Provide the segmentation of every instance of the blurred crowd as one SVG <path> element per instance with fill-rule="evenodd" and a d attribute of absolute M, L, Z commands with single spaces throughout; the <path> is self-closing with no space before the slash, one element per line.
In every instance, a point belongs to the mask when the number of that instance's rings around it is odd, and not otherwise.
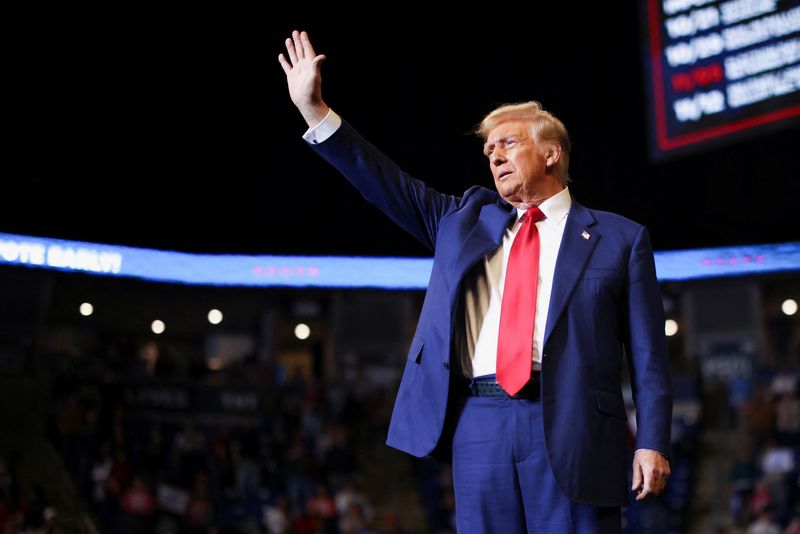
<path fill-rule="evenodd" d="M 114 373 L 92 357 L 70 357 L 63 365 L 53 393 L 50 435 L 78 489 L 88 502 L 103 532 L 205 533 L 351 533 L 368 532 L 377 519 L 398 531 L 396 517 L 375 517 L 375 510 L 359 487 L 357 451 L 373 442 L 363 438 L 371 433 L 372 412 L 379 409 L 381 396 L 359 395 L 335 384 L 322 384 L 298 371 L 279 384 L 274 377 L 287 374 L 252 364 L 194 378 L 210 385 L 247 384 L 258 388 L 261 408 L 256 416 L 232 419 L 222 415 L 141 413 L 128 407 L 118 392 L 119 384 Z M 151 380 L 171 379 L 171 369 L 160 373 L 157 366 L 149 366 Z M 139 362 L 148 365 L 146 352 Z"/>
<path fill-rule="evenodd" d="M 304 533 L 400 533 L 412 523 L 398 504 L 387 505 L 389 493 L 416 493 L 425 524 L 433 533 L 454 533 L 454 501 L 450 466 L 431 459 L 409 460 L 411 487 L 403 487 L 386 465 L 373 465 L 386 448 L 384 442 L 395 389 L 375 386 L 367 375 L 354 380 L 323 382 L 313 367 L 291 368 L 249 357 L 215 370 L 199 353 L 150 341 L 137 345 L 121 343 L 63 344 L 67 349 L 40 355 L 47 368 L 49 393 L 47 435 L 100 532 L 172 534 Z M 780 344 L 784 358 L 754 364 L 752 373 L 735 373 L 729 380 L 699 381 L 696 361 L 676 369 L 670 482 L 664 494 L 623 510 L 625 532 L 682 533 L 697 487 L 697 447 L 701 429 L 720 425 L 736 438 L 722 498 L 729 518 L 719 523 L 718 532 L 757 534 L 800 534 L 800 341 L 790 336 Z M 0 534 L 60 534 L 59 510 L 49 502 L 41 485 L 24 491 L 15 472 L 15 451 L 0 457 Z M 126 399 L 126 385 L 144 383 L 180 387 L 191 384 L 213 394 L 216 388 L 240 387 L 257 394 L 258 408 L 245 413 L 205 412 L 192 407 L 181 410 L 146 409 Z M 629 409 L 631 446 L 636 432 L 632 405 Z"/>
<path fill-rule="evenodd" d="M 766 369 L 757 380 L 749 381 L 736 379 L 728 388 L 731 424 L 740 431 L 741 440 L 735 444 L 736 456 L 732 464 L 729 477 L 729 509 L 735 524 L 746 529 L 748 534 L 800 534 L 800 400 L 798 396 L 798 374 L 795 369 Z"/>

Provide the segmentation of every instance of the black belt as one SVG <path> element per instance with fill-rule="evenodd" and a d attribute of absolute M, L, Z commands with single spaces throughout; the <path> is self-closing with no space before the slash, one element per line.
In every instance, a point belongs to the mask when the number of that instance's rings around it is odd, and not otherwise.
<path fill-rule="evenodd" d="M 519 399 L 539 399 L 541 395 L 541 371 L 533 371 L 530 379 L 526 384 L 518 393 L 513 396 L 509 396 L 507 392 L 501 387 L 494 377 L 473 379 L 468 386 L 471 396 L 490 397 L 497 397 Z"/>

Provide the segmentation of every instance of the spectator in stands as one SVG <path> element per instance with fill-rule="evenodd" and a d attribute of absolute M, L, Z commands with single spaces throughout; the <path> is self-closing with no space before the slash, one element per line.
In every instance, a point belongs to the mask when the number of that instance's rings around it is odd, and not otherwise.
<path fill-rule="evenodd" d="M 337 512 L 341 517 L 345 516 L 351 506 L 356 506 L 365 511 L 365 516 L 369 518 L 371 515 L 367 502 L 364 496 L 357 492 L 352 483 L 348 482 L 335 494 L 335 504 Z"/>
<path fill-rule="evenodd" d="M 274 505 L 265 507 L 262 521 L 270 534 L 283 534 L 288 532 L 290 526 L 289 515 L 289 502 L 285 495 L 279 495 Z"/>
<path fill-rule="evenodd" d="M 358 534 L 364 531 L 367 522 L 363 514 L 362 508 L 355 504 L 351 504 L 343 515 L 342 515 L 338 525 L 341 534 Z"/>
<path fill-rule="evenodd" d="M 148 532 L 152 530 L 152 523 L 151 519 L 155 511 L 155 500 L 151 490 L 139 476 L 135 476 L 130 486 L 123 493 L 121 499 L 121 507 L 125 515 L 124 523 L 126 532 L 133 534 L 135 533 Z"/>
<path fill-rule="evenodd" d="M 757 481 L 756 486 L 753 492 L 750 496 L 748 504 L 749 510 L 753 516 L 758 516 L 769 507 L 771 509 L 774 505 L 774 498 L 765 479 L 761 479 Z"/>
<path fill-rule="evenodd" d="M 796 373 L 790 371 L 785 368 L 781 368 L 774 377 L 771 384 L 771 391 L 773 398 L 777 398 L 785 394 L 794 394 L 797 390 L 797 382 L 798 378 Z"/>
<path fill-rule="evenodd" d="M 794 516 L 789 523 L 783 533 L 784 534 L 800 534 L 800 516 Z"/>
<path fill-rule="evenodd" d="M 325 485 L 320 483 L 316 485 L 315 495 L 308 502 L 308 510 L 322 522 L 324 530 L 327 532 L 335 529 L 337 513 L 335 502 L 329 494 Z"/>
<path fill-rule="evenodd" d="M 787 447 L 779 446 L 775 440 L 769 440 L 765 446 L 761 461 L 761 468 L 764 473 L 769 476 L 782 477 L 795 469 L 793 451 Z"/>
<path fill-rule="evenodd" d="M 760 448 L 769 436 L 774 424 L 774 406 L 771 400 L 771 394 L 768 385 L 762 384 L 756 388 L 754 394 L 742 405 L 742 413 L 745 423 L 745 428 L 751 435 L 757 448 Z"/>
<path fill-rule="evenodd" d="M 193 490 L 186 507 L 185 515 L 185 519 L 192 533 L 205 534 L 209 526 L 213 525 L 213 503 L 210 501 L 207 475 L 203 471 L 198 471 L 195 477 L 195 481 Z"/>
<path fill-rule="evenodd" d="M 730 478 L 730 485 L 732 489 L 730 500 L 730 511 L 732 516 L 736 519 L 742 518 L 745 508 L 745 503 L 747 498 L 753 491 L 757 478 L 757 468 L 753 460 L 752 453 L 749 445 L 742 444 L 737 448 L 736 457 L 731 467 Z"/>
<path fill-rule="evenodd" d="M 777 437 L 780 443 L 791 446 L 800 445 L 800 402 L 795 391 L 786 391 L 780 395 L 776 408 L 776 425 Z"/>
<path fill-rule="evenodd" d="M 781 534 L 781 530 L 779 525 L 772 521 L 772 510 L 769 508 L 765 508 L 759 512 L 757 519 L 748 527 L 747 534 Z"/>

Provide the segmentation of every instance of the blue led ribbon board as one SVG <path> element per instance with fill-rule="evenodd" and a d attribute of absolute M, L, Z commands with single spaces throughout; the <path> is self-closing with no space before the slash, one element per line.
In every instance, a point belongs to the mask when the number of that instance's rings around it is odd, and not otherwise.
<path fill-rule="evenodd" d="M 395 289 L 427 289 L 433 259 L 418 258 L 193 254 L 0 233 L 0 264 L 60 270 L 98 275 L 137 278 L 151 281 L 203 285 L 267 287 L 325 287 Z M 655 258 L 658 280 L 668 281 L 800 271 L 800 242 L 789 243 L 655 252 Z"/>

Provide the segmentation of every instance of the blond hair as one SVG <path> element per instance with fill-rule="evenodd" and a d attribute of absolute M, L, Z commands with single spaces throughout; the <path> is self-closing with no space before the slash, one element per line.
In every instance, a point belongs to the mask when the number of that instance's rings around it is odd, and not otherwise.
<path fill-rule="evenodd" d="M 498 125 L 509 120 L 526 120 L 530 122 L 532 127 L 532 132 L 537 143 L 550 142 L 558 144 L 561 149 L 561 155 L 555 167 L 555 173 L 562 185 L 566 185 L 570 178 L 568 173 L 569 165 L 569 155 L 571 147 L 568 133 L 563 123 L 551 113 L 545 110 L 538 101 L 501 105 L 485 116 L 473 132 L 485 142 L 490 132 Z"/>

